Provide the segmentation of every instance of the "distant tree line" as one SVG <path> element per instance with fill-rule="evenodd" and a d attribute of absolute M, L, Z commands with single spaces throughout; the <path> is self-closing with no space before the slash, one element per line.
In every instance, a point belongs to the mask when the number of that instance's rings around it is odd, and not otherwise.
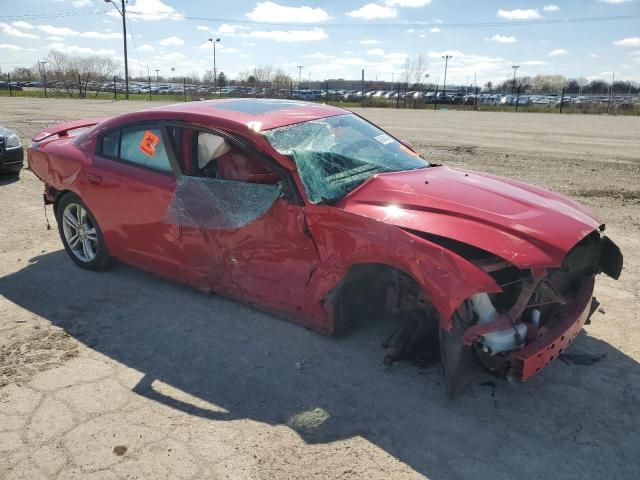
<path fill-rule="evenodd" d="M 535 77 L 527 76 L 516 78 L 515 82 L 511 79 L 494 85 L 490 82 L 485 83 L 485 91 L 492 92 L 509 93 L 513 90 L 516 94 L 519 88 L 520 94 L 533 93 L 560 93 L 564 87 L 566 94 L 608 94 L 611 88 L 611 83 L 603 80 L 597 79 L 588 80 L 584 78 L 572 79 L 559 75 L 536 75 Z M 622 81 L 615 81 L 613 84 L 613 93 L 618 94 L 636 94 L 640 93 L 640 86 L 636 82 Z"/>
<path fill-rule="evenodd" d="M 86 96 L 90 82 L 101 83 L 112 80 L 121 67 L 121 63 L 109 57 L 96 55 L 82 56 L 71 55 L 53 49 L 46 57 L 44 66 L 40 63 L 30 67 L 16 67 L 11 74 L 11 81 L 25 81 L 42 80 L 44 76 L 41 68 L 46 68 L 47 83 L 60 94 L 66 96 Z M 238 73 L 235 79 L 229 79 L 223 71 L 217 71 L 217 82 L 214 82 L 214 70 L 208 70 L 201 76 L 197 73 L 191 73 L 178 76 L 172 71 L 170 75 L 157 73 L 133 75 L 130 79 L 138 82 L 161 81 L 185 82 L 191 84 L 239 85 L 256 87 L 269 85 L 272 89 L 282 89 L 291 88 L 297 84 L 297 79 L 289 75 L 280 67 L 264 64 Z M 482 92 L 508 93 L 520 91 L 520 94 L 535 93 L 560 93 L 564 87 L 566 94 L 608 94 L 612 85 L 608 81 L 597 79 L 569 78 L 559 75 L 518 76 L 515 81 L 508 79 L 500 83 L 485 82 Z M 393 85 L 388 82 L 375 82 L 375 85 L 394 88 L 401 83 L 404 90 L 434 90 L 443 86 L 434 84 L 427 74 L 427 63 L 425 57 L 421 54 L 412 59 L 408 57 L 405 61 L 402 69 Z M 318 81 L 308 82 L 316 88 L 321 86 L 327 89 L 330 82 L 333 89 L 361 87 L 359 79 L 332 79 L 328 81 Z M 640 86 L 637 82 L 615 81 L 613 88 L 614 94 L 640 94 Z M 447 90 L 460 86 L 472 91 L 475 85 L 460 85 L 452 81 L 447 84 Z M 371 88 L 373 82 L 370 80 L 365 83 Z M 301 78 L 302 86 L 307 83 Z"/>

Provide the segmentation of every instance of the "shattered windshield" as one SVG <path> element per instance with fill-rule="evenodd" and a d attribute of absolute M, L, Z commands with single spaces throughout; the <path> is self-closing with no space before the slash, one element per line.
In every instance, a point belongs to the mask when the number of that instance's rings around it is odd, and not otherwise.
<path fill-rule="evenodd" d="M 275 150 L 282 154 L 291 156 L 295 162 L 309 200 L 313 203 L 336 200 L 344 196 L 375 174 L 424 168 L 429 166 L 428 162 L 410 149 L 370 123 L 353 114 L 346 114 L 306 122 L 262 132 Z"/>

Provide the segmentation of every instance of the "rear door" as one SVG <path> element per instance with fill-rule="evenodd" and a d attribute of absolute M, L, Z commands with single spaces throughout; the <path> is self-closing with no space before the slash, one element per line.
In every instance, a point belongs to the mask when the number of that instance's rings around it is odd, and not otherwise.
<path fill-rule="evenodd" d="M 167 142 L 159 123 L 150 123 L 127 126 L 107 132 L 99 138 L 92 164 L 86 168 L 86 179 L 87 187 L 82 193 L 83 199 L 98 221 L 111 254 L 125 262 L 170 278 L 175 278 L 179 270 L 179 227 L 165 221 L 166 212 L 175 191 L 176 180 L 165 146 Z"/>

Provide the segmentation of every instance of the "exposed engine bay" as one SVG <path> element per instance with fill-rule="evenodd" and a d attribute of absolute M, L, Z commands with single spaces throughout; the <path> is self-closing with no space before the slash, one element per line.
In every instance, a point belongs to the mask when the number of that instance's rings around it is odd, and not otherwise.
<path fill-rule="evenodd" d="M 454 315 L 450 332 L 440 330 L 437 313 L 419 293 L 410 289 L 410 282 L 401 280 L 396 287 L 397 296 L 394 311 L 402 320 L 401 324 L 383 344 L 388 348 L 395 337 L 394 351 L 385 357 L 385 364 L 390 365 L 401 358 L 429 364 L 440 359 L 444 368 L 449 393 L 454 396 L 463 388 L 465 375 L 471 368 L 474 360 L 499 377 L 526 380 L 563 352 L 600 304 L 592 297 L 594 276 L 602 272 L 617 280 L 622 268 L 622 256 L 617 246 L 598 231 L 594 231 L 577 244 L 566 256 L 562 265 L 557 268 L 520 270 L 508 262 L 474 248 L 444 239 L 439 240 L 467 256 L 474 264 L 493 277 L 502 289 L 501 293 L 477 293 L 468 298 Z M 544 348 L 544 353 L 536 352 L 532 359 L 519 354 L 533 347 Z M 581 316 L 566 329 L 567 318 L 573 319 L 577 310 Z M 553 334 L 562 329 L 558 339 Z"/>

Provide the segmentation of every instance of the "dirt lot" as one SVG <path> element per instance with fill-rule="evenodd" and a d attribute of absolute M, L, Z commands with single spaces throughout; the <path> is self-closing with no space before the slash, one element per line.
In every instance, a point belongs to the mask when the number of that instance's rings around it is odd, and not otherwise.
<path fill-rule="evenodd" d="M 627 257 L 622 278 L 617 282 L 600 277 L 596 293 L 603 307 L 576 342 L 578 348 L 607 354 L 605 360 L 590 366 L 571 366 L 557 362 L 526 384 L 510 384 L 479 373 L 467 395 L 451 403 L 445 398 L 440 369 L 401 364 L 382 366 L 381 332 L 371 328 L 341 340 L 329 339 L 220 297 L 210 296 L 119 264 L 102 275 L 80 270 L 65 256 L 55 228 L 46 231 L 41 197 L 42 185 L 29 171 L 18 180 L 0 179 L 0 478 L 114 479 L 119 478 L 311 478 L 550 479 L 640 479 L 640 335 L 638 328 L 640 286 L 640 118 L 470 112 L 369 110 L 358 112 L 412 142 L 432 160 L 515 177 L 571 195 L 594 210 Z M 54 122 L 147 108 L 142 102 L 75 101 L 1 98 L 0 124 L 16 129 L 25 143 L 36 132 Z M 484 384 L 495 380 L 496 389 Z"/>

